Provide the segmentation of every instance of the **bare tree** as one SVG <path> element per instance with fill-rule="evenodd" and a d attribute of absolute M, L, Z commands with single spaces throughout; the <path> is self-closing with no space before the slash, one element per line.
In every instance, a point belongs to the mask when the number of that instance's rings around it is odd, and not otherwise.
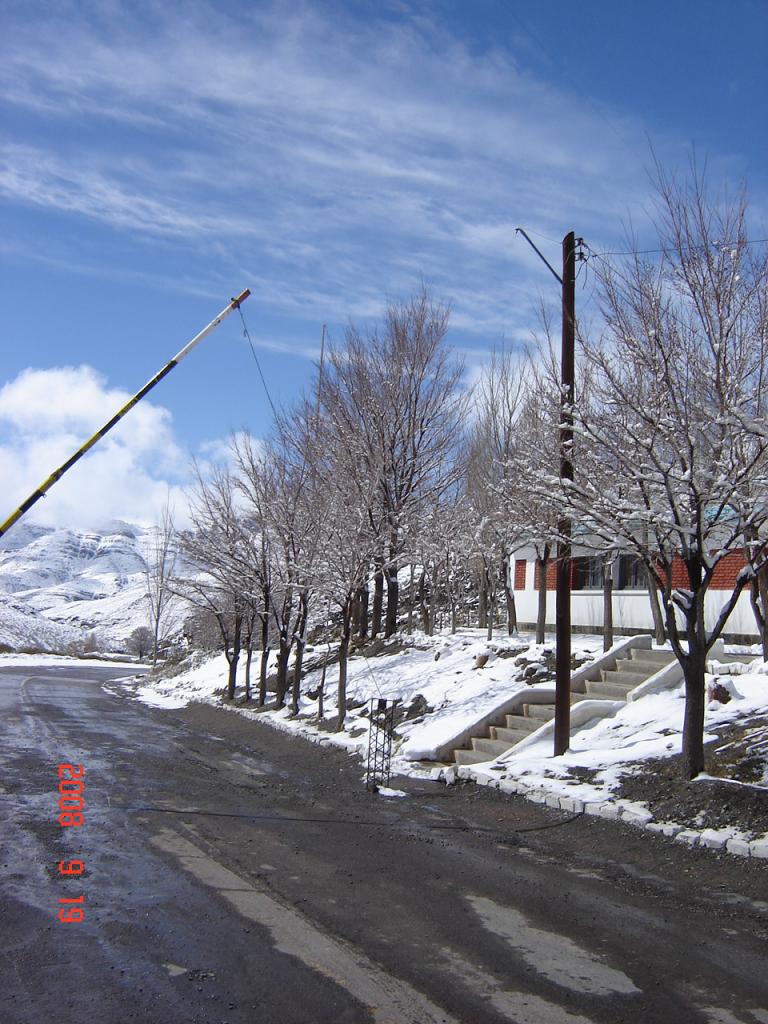
<path fill-rule="evenodd" d="M 168 497 L 161 513 L 160 520 L 155 525 L 146 562 L 145 577 L 145 589 L 152 635 L 152 654 L 153 666 L 157 663 L 159 645 L 166 637 L 166 633 L 173 608 L 174 595 L 171 583 L 176 572 L 177 553 L 175 531 L 171 506 Z"/>
<path fill-rule="evenodd" d="M 504 592 L 507 609 L 507 628 L 510 635 L 517 628 L 516 611 L 510 577 L 510 556 L 526 535 L 520 517 L 521 479 L 513 459 L 519 448 L 521 430 L 525 429 L 520 419 L 525 410 L 530 384 L 526 363 L 516 354 L 502 348 L 494 351 L 490 362 L 476 385 L 473 397 L 476 414 L 464 459 L 466 488 L 476 516 L 474 539 L 478 563 L 482 601 L 489 638 L 492 632 L 499 587 Z"/>
<path fill-rule="evenodd" d="M 369 459 L 360 459 L 358 448 L 350 442 L 344 418 L 337 410 L 315 424 L 315 432 L 306 442 L 314 447 L 307 460 L 312 462 L 322 486 L 315 494 L 320 541 L 316 564 L 318 584 L 341 613 L 341 626 L 338 654 L 337 730 L 342 730 L 346 712 L 347 665 L 354 609 L 360 590 L 365 584 L 378 542 L 376 525 L 371 518 L 371 510 L 380 479 Z"/>
<path fill-rule="evenodd" d="M 704 769 L 703 729 L 705 704 L 704 680 L 706 656 L 758 566 L 745 568 L 710 626 L 705 616 L 705 602 L 717 565 L 751 537 L 761 536 L 768 516 L 768 435 L 764 427 L 768 327 L 764 303 L 768 281 L 768 253 L 747 241 L 745 197 L 713 203 L 708 197 L 705 180 L 694 171 L 690 183 L 681 185 L 658 172 L 660 256 L 653 261 L 637 252 L 625 265 L 604 264 L 600 275 L 607 333 L 599 344 L 583 343 L 582 354 L 593 370 L 593 390 L 589 401 L 577 401 L 575 415 L 579 475 L 565 497 L 572 513 L 590 522 L 594 533 L 637 554 L 660 593 L 669 638 L 685 674 L 686 706 L 683 734 L 683 774 L 691 779 Z M 616 469 L 611 485 L 600 468 L 607 462 Z"/>
<path fill-rule="evenodd" d="M 550 480 L 556 475 L 559 462 L 557 443 L 559 398 L 550 354 L 545 352 L 538 363 L 529 363 L 526 389 L 521 400 L 513 444 L 509 457 L 503 492 L 508 531 L 516 538 L 515 547 L 530 545 L 534 548 L 538 597 L 536 642 L 541 645 L 545 639 L 548 570 L 559 538 L 560 509 L 550 486 L 539 486 L 542 479 Z"/>
<path fill-rule="evenodd" d="M 128 651 L 136 656 L 139 661 L 142 661 L 147 654 L 152 650 L 153 644 L 153 635 L 150 629 L 145 626 L 140 626 L 133 630 L 127 640 L 127 645 Z"/>
<path fill-rule="evenodd" d="M 338 423 L 343 423 L 348 444 L 357 454 L 366 478 L 375 470 L 379 485 L 370 498 L 369 529 L 378 540 L 374 557 L 374 586 L 371 635 L 375 635 L 380 625 L 384 579 L 387 586 L 386 637 L 396 631 L 399 597 L 398 568 L 405 549 L 409 518 L 429 495 L 450 486 L 455 471 L 451 456 L 460 433 L 462 414 L 467 400 L 459 388 L 462 368 L 444 344 L 448 321 L 448 310 L 433 301 L 425 287 L 412 300 L 388 306 L 383 329 L 363 336 L 354 326 L 347 331 L 344 348 L 330 350 L 322 400 L 325 411 Z"/>
<path fill-rule="evenodd" d="M 180 546 L 189 571 L 174 581 L 174 590 L 191 604 L 213 616 L 220 632 L 221 646 L 229 667 L 227 687 L 228 700 L 235 700 L 237 669 L 242 646 L 243 628 L 254 583 L 251 574 L 252 560 L 250 538 L 236 503 L 236 489 L 232 474 L 217 466 L 206 481 L 198 469 L 196 486 L 190 501 L 192 528 L 180 533 Z"/>

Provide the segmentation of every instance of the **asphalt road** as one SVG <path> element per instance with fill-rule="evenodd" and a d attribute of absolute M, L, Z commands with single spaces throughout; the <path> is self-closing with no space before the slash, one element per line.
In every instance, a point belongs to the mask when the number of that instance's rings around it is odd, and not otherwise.
<path fill-rule="evenodd" d="M 109 679 L 125 671 L 73 666 L 0 670 L 3 769 L 0 784 L 3 910 L 0 931 L 0 1020 L 5 1024 L 182 1024 L 329 1024 L 466 1022 L 470 1024 L 630 1024 L 768 1024 L 768 865 L 695 850 L 617 824 L 565 815 L 482 789 L 394 779 L 409 797 L 390 800 L 364 793 L 360 763 L 338 751 L 293 739 L 230 712 L 197 705 L 181 712 L 150 709 L 123 695 Z M 85 766 L 84 825 L 65 828 L 58 823 L 58 766 L 62 761 Z M 77 858 L 86 864 L 80 877 L 62 877 L 57 863 Z M 58 910 L 81 906 L 83 922 L 62 923 Z"/>

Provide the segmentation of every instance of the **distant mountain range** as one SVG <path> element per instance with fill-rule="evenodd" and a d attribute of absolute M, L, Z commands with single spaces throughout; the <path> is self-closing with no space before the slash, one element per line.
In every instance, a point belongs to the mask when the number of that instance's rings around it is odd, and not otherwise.
<path fill-rule="evenodd" d="M 80 644 L 94 631 L 99 650 L 119 650 L 124 648 L 126 639 L 137 626 L 149 625 L 145 595 L 145 571 L 151 543 L 152 530 L 122 522 L 111 522 L 100 531 L 82 531 L 23 523 L 15 524 L 0 541 L 0 650 L 40 649 L 46 651 L 64 651 L 68 646 Z"/>

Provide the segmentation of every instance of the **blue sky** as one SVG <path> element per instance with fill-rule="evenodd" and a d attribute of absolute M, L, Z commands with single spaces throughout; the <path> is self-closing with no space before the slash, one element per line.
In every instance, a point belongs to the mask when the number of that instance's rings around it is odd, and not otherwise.
<path fill-rule="evenodd" d="M 451 339 L 466 358 L 470 378 L 495 344 L 521 344 L 536 326 L 536 309 L 555 283 L 513 229 L 522 223 L 554 262 L 562 235 L 572 227 L 597 250 L 621 247 L 627 221 L 650 242 L 649 144 L 666 166 L 684 168 L 692 146 L 707 160 L 713 184 L 748 182 L 756 231 L 768 235 L 765 114 L 768 5 L 765 0 L 542 3 L 526 0 L 345 3 L 12 3 L 0 0 L 0 158 L 2 341 L 0 476 L 12 506 L 109 415 L 110 406 L 137 388 L 244 286 L 254 292 L 243 310 L 275 402 L 289 401 L 309 380 L 323 322 L 340 339 L 346 322 L 376 319 L 388 299 L 408 296 L 424 278 L 453 309 Z M 78 522 L 109 515 L 151 519 L 164 494 L 187 480 L 189 457 L 214 458 L 230 431 L 247 428 L 259 437 L 268 428 L 267 404 L 237 318 L 233 316 L 158 388 L 152 400 L 52 491 L 42 515 L 52 521 Z M 588 311 L 592 284 L 587 275 L 576 301 Z"/>

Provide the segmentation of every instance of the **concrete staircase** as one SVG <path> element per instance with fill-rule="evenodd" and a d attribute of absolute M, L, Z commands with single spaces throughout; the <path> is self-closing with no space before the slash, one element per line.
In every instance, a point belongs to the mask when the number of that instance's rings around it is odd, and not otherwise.
<path fill-rule="evenodd" d="M 676 659 L 672 651 L 631 648 L 613 659 L 611 668 L 599 668 L 599 679 L 584 678 L 584 673 L 577 673 L 572 681 L 571 706 L 587 700 L 626 701 L 629 693 Z M 481 734 L 469 736 L 468 745 L 453 751 L 455 764 L 464 765 L 492 760 L 507 752 L 554 717 L 555 707 L 553 700 L 547 703 L 522 703 L 519 712 L 500 715 L 497 722 L 487 724 Z"/>

